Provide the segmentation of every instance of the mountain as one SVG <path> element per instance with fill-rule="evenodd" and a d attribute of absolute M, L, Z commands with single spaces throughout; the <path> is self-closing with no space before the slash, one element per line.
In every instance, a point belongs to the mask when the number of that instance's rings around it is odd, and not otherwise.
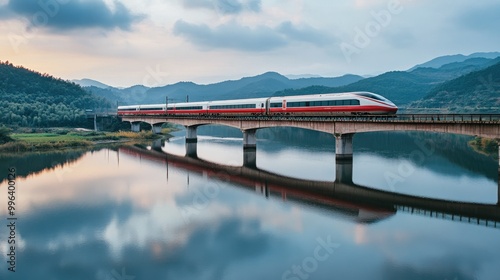
<path fill-rule="evenodd" d="M 111 106 L 108 101 L 103 98 L 97 97 L 82 89 L 79 85 L 56 78 L 47 74 L 43 74 L 21 67 L 17 67 L 8 62 L 4 63 L 0 62 L 0 123 L 10 126 L 21 126 L 25 127 L 30 126 L 40 127 L 55 126 L 81 126 L 86 124 L 85 109 L 109 107 Z"/>
<path fill-rule="evenodd" d="M 420 100 L 409 105 L 413 108 L 439 108 L 454 112 L 471 112 L 494 113 L 498 113 L 500 108 L 500 61 L 492 66 L 482 70 L 469 73 L 457 78 L 446 82 L 434 88 L 421 100 Z"/>
<path fill-rule="evenodd" d="M 85 87 L 85 90 L 97 96 L 105 98 L 113 104 L 117 104 L 121 105 L 126 104 L 140 104 L 144 100 L 145 94 L 150 88 L 141 85 L 137 85 L 128 88 L 120 89 L 112 87 L 104 88 L 100 88 L 95 86 Z"/>
<path fill-rule="evenodd" d="M 500 56 L 500 52 L 477 52 L 479 53 L 474 53 L 467 56 L 461 54 L 453 55 L 442 56 L 438 57 L 426 62 L 415 66 L 407 71 L 412 71 L 420 67 L 439 68 L 444 65 L 456 62 L 462 62 L 468 59 L 473 58 L 481 58 L 494 59 Z"/>
<path fill-rule="evenodd" d="M 472 58 L 461 62 L 455 62 L 450 64 L 446 64 L 438 68 L 421 67 L 411 71 L 394 71 L 385 73 L 374 77 L 363 79 L 347 85 L 333 88 L 324 86 L 320 87 L 316 86 L 293 90 L 288 89 L 283 91 L 279 91 L 274 94 L 275 96 L 309 94 L 315 94 L 333 92 L 368 91 L 380 94 L 391 100 L 400 107 L 404 107 L 410 103 L 418 100 L 426 96 L 433 88 L 442 83 L 449 80 L 454 79 L 468 73 L 486 68 L 500 61 L 500 58 L 493 59 L 479 58 Z"/>
<path fill-rule="evenodd" d="M 88 87 L 92 86 L 105 89 L 105 88 L 109 88 L 110 86 L 95 80 L 89 79 L 79 79 L 81 80 L 76 79 L 75 80 L 71 80 L 71 82 L 73 82 L 81 86 L 82 87 Z"/>
<path fill-rule="evenodd" d="M 309 78 L 321 78 L 321 76 L 320 75 L 308 74 L 287 74 L 289 75 L 285 75 L 288 79 L 292 79 Z"/>
<path fill-rule="evenodd" d="M 332 87 L 345 85 L 364 79 L 360 76 L 354 75 L 345 75 L 341 77 L 326 78 L 321 77 L 290 79 L 276 72 L 268 72 L 255 76 L 242 78 L 238 80 L 232 80 L 206 85 L 202 85 L 191 82 L 181 82 L 161 87 L 149 88 L 141 86 L 137 86 L 126 89 L 108 88 L 104 89 L 93 86 L 86 89 L 99 96 L 107 98 L 114 103 L 126 104 L 165 103 L 166 96 L 170 102 L 183 102 L 189 99 L 189 101 L 222 100 L 271 96 L 274 92 L 290 88 L 295 89 L 314 85 L 327 86 Z"/>

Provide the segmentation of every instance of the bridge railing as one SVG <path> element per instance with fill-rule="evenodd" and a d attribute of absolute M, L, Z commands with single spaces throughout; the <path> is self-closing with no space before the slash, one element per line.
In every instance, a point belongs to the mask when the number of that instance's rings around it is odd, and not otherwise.
<path fill-rule="evenodd" d="M 399 211 L 420 215 L 448 220 L 457 221 L 472 224 L 483 225 L 481 226 L 496 228 L 500 228 L 500 222 L 494 220 L 482 219 L 480 218 L 461 215 L 457 215 L 449 214 L 444 212 L 427 210 L 405 206 L 399 206 L 399 205 L 395 207 Z"/>
<path fill-rule="evenodd" d="M 430 122 L 500 122 L 500 114 L 398 114 L 395 118 L 399 121 L 412 121 L 419 122 L 417 121 Z"/>
<path fill-rule="evenodd" d="M 430 123 L 500 123 L 500 114 L 398 114 L 394 115 L 357 115 L 335 116 L 313 116 L 291 115 L 212 115 L 130 115 L 133 116 L 143 116 L 163 118 L 170 118 L 220 120 L 265 120 L 278 121 L 283 120 L 306 121 L 322 121 L 329 122 L 333 121 L 360 122 L 406 122 L 417 123 L 421 122 Z"/>

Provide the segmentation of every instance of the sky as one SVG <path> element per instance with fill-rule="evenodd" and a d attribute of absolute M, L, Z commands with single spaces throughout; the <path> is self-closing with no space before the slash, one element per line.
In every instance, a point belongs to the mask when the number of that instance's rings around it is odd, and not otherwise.
<path fill-rule="evenodd" d="M 469 1 L 463 0 L 218 0 L 0 0 L 0 61 L 5 61 L 68 80 L 90 78 L 113 86 L 124 87 L 141 84 L 151 87 L 187 81 L 205 84 L 260 74 L 269 71 L 275 71 L 285 75 L 317 75 L 327 77 L 340 76 L 349 73 L 361 75 L 374 75 L 393 70 L 405 70 L 438 56 L 479 52 L 500 51 L 500 2 L 496 0 Z"/>

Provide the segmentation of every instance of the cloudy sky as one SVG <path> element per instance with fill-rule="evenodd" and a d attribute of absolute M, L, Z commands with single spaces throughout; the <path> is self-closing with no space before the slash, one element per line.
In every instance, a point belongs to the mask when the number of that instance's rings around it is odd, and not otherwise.
<path fill-rule="evenodd" d="M 466 0 L 251 0 L 6 0 L 0 0 L 0 59 L 66 79 L 92 78 L 114 86 L 130 86 L 136 84 L 156 86 L 183 81 L 207 83 L 256 75 L 268 71 L 276 71 L 286 75 L 311 74 L 325 76 L 338 76 L 347 73 L 372 75 L 391 70 L 405 70 L 415 65 L 441 55 L 487 51 L 500 51 L 500 2 L 496 0 L 470 1 Z"/>

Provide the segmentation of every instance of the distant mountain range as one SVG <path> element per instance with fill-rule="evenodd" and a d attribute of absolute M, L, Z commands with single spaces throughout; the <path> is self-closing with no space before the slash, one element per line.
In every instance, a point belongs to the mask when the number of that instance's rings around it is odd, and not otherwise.
<path fill-rule="evenodd" d="M 139 85 L 123 89 L 114 88 L 99 82 L 87 79 L 75 81 L 92 93 L 105 98 L 116 104 L 133 104 L 164 103 L 166 96 L 172 102 L 198 101 L 209 100 L 221 100 L 286 95 L 312 94 L 332 92 L 361 91 L 371 91 L 387 97 L 400 107 L 415 107 L 416 101 L 426 99 L 435 88 L 448 81 L 455 79 L 473 72 L 482 70 L 500 62 L 500 52 L 484 52 L 467 55 L 452 55 L 438 57 L 414 67 L 407 71 L 391 71 L 377 76 L 366 78 L 356 75 L 346 75 L 339 77 L 329 78 L 310 75 L 294 75 L 287 77 L 275 72 L 268 72 L 260 75 L 206 85 L 202 85 L 191 82 L 181 82 L 160 87 L 150 88 Z M 432 106 L 449 106 L 444 103 L 434 102 Z"/>
<path fill-rule="evenodd" d="M 484 112 L 500 112 L 500 57 L 493 58 L 497 53 L 479 53 L 467 56 L 460 55 L 437 58 L 409 71 L 394 71 L 368 78 L 355 75 L 347 75 L 332 78 L 320 77 L 310 77 L 291 79 L 275 72 L 269 72 L 256 76 L 206 85 L 201 85 L 190 82 L 180 82 L 175 84 L 152 88 L 139 85 L 122 89 L 111 87 L 100 82 L 88 79 L 67 81 L 20 67 L 14 66 L 7 62 L 0 64 L 0 123 L 11 126 L 61 126 L 84 125 L 86 121 L 84 113 L 85 109 L 96 109 L 128 104 L 164 103 L 167 95 L 170 102 L 184 102 L 189 97 L 189 101 L 233 99 L 270 96 L 352 91 L 370 91 L 383 95 L 397 104 L 401 109 L 416 112 Z"/>
<path fill-rule="evenodd" d="M 481 70 L 500 62 L 500 57 L 495 59 L 477 58 L 473 58 L 460 62 L 455 62 L 444 65 L 438 68 L 417 68 L 411 71 L 398 71 L 388 72 L 374 77 L 363 79 L 348 85 L 334 88 L 321 86 L 315 86 L 293 90 L 289 89 L 275 93 L 274 96 L 287 95 L 316 94 L 320 93 L 358 91 L 369 91 L 381 94 L 392 101 L 397 105 L 401 107 L 405 107 L 410 103 L 426 97 L 431 91 L 435 87 L 447 81 L 475 71 Z"/>
<path fill-rule="evenodd" d="M 268 72 L 263 74 L 251 77 L 247 77 L 240 79 L 205 85 L 201 85 L 190 82 L 181 82 L 174 84 L 161 87 L 149 88 L 142 86 L 135 86 L 130 88 L 120 89 L 110 87 L 104 88 L 95 86 L 85 87 L 91 92 L 99 96 L 105 97 L 116 103 L 117 101 L 121 104 L 146 103 L 164 103 L 166 97 L 173 102 L 196 101 L 237 99 L 270 96 L 277 91 L 291 88 L 297 89 L 313 85 L 317 85 L 334 87 L 351 84 L 364 78 L 356 75 L 347 75 L 332 78 L 314 77 L 308 78 L 290 79 L 276 72 Z"/>
<path fill-rule="evenodd" d="M 87 87 L 94 86 L 100 88 L 110 88 L 111 86 L 105 84 L 95 80 L 89 79 L 74 79 L 76 80 L 71 80 L 71 82 L 75 83 L 83 87 Z"/>
<path fill-rule="evenodd" d="M 458 62 L 462 62 L 469 59 L 474 58 L 479 58 L 494 59 L 500 56 L 500 52 L 477 52 L 479 53 L 474 53 L 467 56 L 460 54 L 454 55 L 450 55 L 438 57 L 424 63 L 415 66 L 408 70 L 409 71 L 415 70 L 415 69 L 424 67 L 431 68 L 439 68 L 446 64 L 450 64 Z"/>

